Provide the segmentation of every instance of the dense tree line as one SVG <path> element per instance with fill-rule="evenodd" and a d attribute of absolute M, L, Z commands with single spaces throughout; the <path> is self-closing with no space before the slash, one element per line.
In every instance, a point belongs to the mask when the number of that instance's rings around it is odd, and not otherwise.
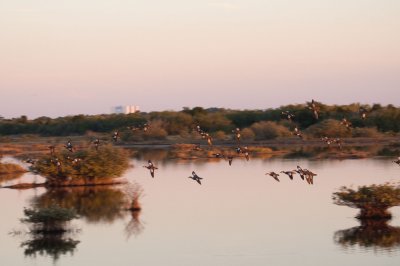
<path fill-rule="evenodd" d="M 255 133 L 260 132 L 265 135 L 265 131 L 261 127 L 275 127 L 276 134 L 266 134 L 275 137 L 287 136 L 287 132 L 297 127 L 314 137 L 318 137 L 328 131 L 334 134 L 338 134 L 343 137 L 350 136 L 344 129 L 334 129 L 340 126 L 340 121 L 345 117 L 351 124 L 358 136 L 386 132 L 392 132 L 396 133 L 400 131 L 400 108 L 391 105 L 383 106 L 379 104 L 369 105 L 352 104 L 348 105 L 327 105 L 318 102 L 319 118 L 315 118 L 311 110 L 307 108 L 307 104 L 301 104 L 282 106 L 278 108 L 261 110 L 234 110 L 218 108 L 205 109 L 201 107 L 190 108 L 184 107 L 182 111 L 169 111 L 131 114 L 126 115 L 122 114 L 98 115 L 93 116 L 81 115 L 61 117 L 53 119 L 48 117 L 41 117 L 31 120 L 24 116 L 17 118 L 0 120 L 0 135 L 31 134 L 37 134 L 43 136 L 54 136 L 81 135 L 90 131 L 104 133 L 119 129 L 124 131 L 129 126 L 139 126 L 147 122 L 151 124 L 156 136 L 162 138 L 168 135 L 186 135 L 191 133 L 195 125 L 200 125 L 203 130 L 215 134 L 230 134 L 232 129 L 237 127 L 251 130 Z M 288 111 L 294 115 L 293 121 L 288 121 L 281 112 Z M 365 110 L 366 114 L 365 120 L 360 114 L 360 109 Z M 255 138 L 260 138 L 255 134 Z"/>

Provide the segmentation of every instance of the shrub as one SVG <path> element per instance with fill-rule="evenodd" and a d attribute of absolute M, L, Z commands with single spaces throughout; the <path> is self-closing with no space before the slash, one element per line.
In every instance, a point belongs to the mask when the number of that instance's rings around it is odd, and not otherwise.
<path fill-rule="evenodd" d="M 335 204 L 360 209 L 360 213 L 356 217 L 359 219 L 390 219 L 392 215 L 388 212 L 388 208 L 400 205 L 400 186 L 388 183 L 380 185 L 361 186 L 356 190 L 344 186 L 337 192 L 333 193 L 333 199 Z"/>
<path fill-rule="evenodd" d="M 382 133 L 381 133 L 374 127 L 372 128 L 356 128 L 352 130 L 352 136 L 355 137 L 360 137 L 373 138 L 377 138 L 382 137 Z"/>
<path fill-rule="evenodd" d="M 128 154 L 125 150 L 110 145 L 100 146 L 99 150 L 91 149 L 78 151 L 73 154 L 67 151 L 50 156 L 47 155 L 40 159 L 32 168 L 33 171 L 44 176 L 48 181 L 50 183 L 61 183 L 67 181 L 91 181 L 117 177 L 121 176 L 128 167 L 129 167 Z M 57 158 L 61 165 L 57 166 L 55 162 L 56 158 Z M 80 162 L 73 162 L 73 158 L 79 158 Z"/>
<path fill-rule="evenodd" d="M 251 130 L 254 132 L 256 141 L 257 140 L 261 140 L 274 139 L 278 137 L 283 137 L 290 136 L 291 134 L 289 130 L 285 127 L 276 123 L 276 122 L 267 121 L 264 121 L 255 123 L 251 126 Z"/>
<path fill-rule="evenodd" d="M 244 128 L 241 132 L 241 135 L 242 139 L 247 140 L 254 140 L 255 138 L 255 134 L 252 129 L 248 128 Z"/>
<path fill-rule="evenodd" d="M 337 120 L 329 119 L 322 121 L 307 128 L 305 131 L 307 134 L 317 138 L 324 137 L 350 137 L 351 135 L 351 131 L 349 130 Z"/>

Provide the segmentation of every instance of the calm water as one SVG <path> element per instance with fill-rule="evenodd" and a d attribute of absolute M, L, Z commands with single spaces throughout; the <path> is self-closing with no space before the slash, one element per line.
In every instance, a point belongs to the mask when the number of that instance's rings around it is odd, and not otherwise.
<path fill-rule="evenodd" d="M 0 189 L 0 207 L 2 211 L 0 226 L 0 265 L 192 265 L 400 265 L 400 208 L 391 208 L 394 218 L 385 230 L 385 236 L 371 235 L 368 228 L 361 230 L 355 217 L 357 210 L 332 204 L 331 195 L 342 185 L 360 185 L 400 180 L 400 168 L 388 159 L 335 160 L 312 161 L 300 159 L 289 160 L 271 159 L 234 160 L 231 167 L 225 160 L 201 161 L 153 160 L 159 168 L 154 179 L 150 177 L 148 170 L 142 167 L 148 158 L 141 160 L 131 160 L 134 167 L 127 172 L 125 177 L 143 191 L 140 201 L 143 209 L 140 213 L 132 214 L 119 209 L 123 194 L 119 189 L 70 189 L 57 192 L 41 189 L 20 191 Z M 78 209 L 81 218 L 70 223 L 76 230 L 68 236 L 70 242 L 58 244 L 62 247 L 53 251 L 28 242 L 31 235 L 24 233 L 28 228 L 19 221 L 23 216 L 23 208 L 38 204 L 48 204 L 54 201 Z M 283 175 L 279 183 L 264 174 L 268 171 L 277 171 L 293 169 L 299 165 L 317 173 L 313 187 L 296 176 L 294 181 Z M 202 186 L 188 178 L 193 169 L 204 179 Z M 28 173 L 21 180 L 33 179 Z"/>

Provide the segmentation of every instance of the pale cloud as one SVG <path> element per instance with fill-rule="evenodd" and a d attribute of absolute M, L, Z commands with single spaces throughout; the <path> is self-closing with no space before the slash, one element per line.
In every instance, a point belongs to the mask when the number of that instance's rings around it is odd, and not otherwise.
<path fill-rule="evenodd" d="M 239 6 L 235 3 L 227 1 L 219 1 L 217 2 L 210 2 L 208 5 L 211 7 L 221 9 L 228 11 L 238 10 L 239 8 Z"/>

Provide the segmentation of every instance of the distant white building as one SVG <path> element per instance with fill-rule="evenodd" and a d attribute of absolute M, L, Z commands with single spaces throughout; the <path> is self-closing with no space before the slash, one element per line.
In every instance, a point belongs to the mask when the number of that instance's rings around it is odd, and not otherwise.
<path fill-rule="evenodd" d="M 116 106 L 112 108 L 112 112 L 114 113 L 121 114 L 128 114 L 133 113 L 140 112 L 140 110 L 139 106 L 127 105 L 129 106 Z"/>

